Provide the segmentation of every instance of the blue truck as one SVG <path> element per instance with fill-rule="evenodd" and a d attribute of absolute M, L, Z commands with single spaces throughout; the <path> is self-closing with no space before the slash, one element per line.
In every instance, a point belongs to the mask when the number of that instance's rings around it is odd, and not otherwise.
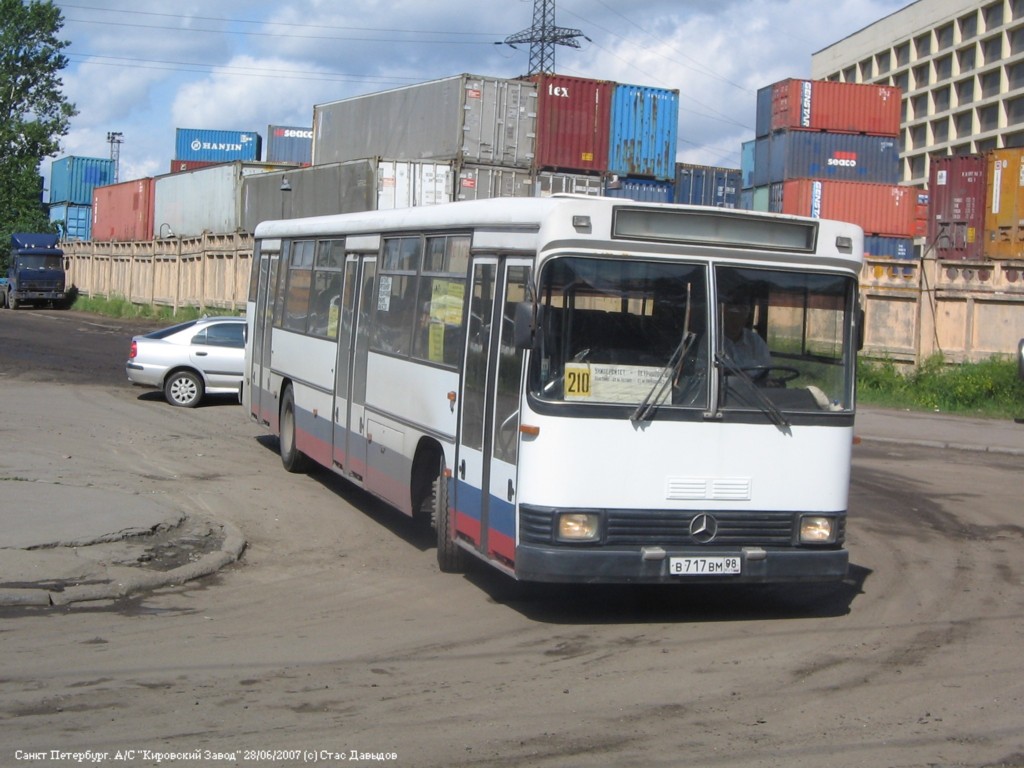
<path fill-rule="evenodd" d="M 59 236 L 54 234 L 30 233 L 13 233 L 11 237 L 11 250 L 6 278 L 0 281 L 0 306 L 12 309 L 31 304 L 49 304 L 58 308 L 67 308 L 66 275 L 62 250 L 58 246 Z"/>

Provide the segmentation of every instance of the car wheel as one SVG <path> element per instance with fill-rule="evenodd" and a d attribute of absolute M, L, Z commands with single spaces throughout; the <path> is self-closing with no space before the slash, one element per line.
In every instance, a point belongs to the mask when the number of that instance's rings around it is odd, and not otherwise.
<path fill-rule="evenodd" d="M 433 512 L 432 516 L 437 538 L 437 561 L 440 570 L 445 573 L 463 573 L 466 568 L 466 553 L 454 542 L 448 499 L 448 478 L 445 471 L 444 459 L 440 458 L 438 474 L 434 481 L 432 490 Z"/>
<path fill-rule="evenodd" d="M 297 473 L 307 472 L 310 466 L 310 459 L 296 447 L 296 430 L 294 396 L 292 388 L 288 385 L 282 396 L 280 415 L 280 435 L 279 439 L 280 453 L 283 466 L 288 472 Z"/>
<path fill-rule="evenodd" d="M 170 375 L 165 382 L 164 390 L 165 398 L 171 405 L 179 407 L 195 407 L 203 397 L 204 387 L 202 380 L 195 373 L 188 371 L 179 371 Z"/>

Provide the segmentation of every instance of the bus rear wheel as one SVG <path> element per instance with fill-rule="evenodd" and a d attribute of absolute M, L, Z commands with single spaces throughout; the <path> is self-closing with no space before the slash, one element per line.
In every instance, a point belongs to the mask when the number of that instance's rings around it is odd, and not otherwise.
<path fill-rule="evenodd" d="M 306 473 L 310 467 L 310 459 L 296 447 L 296 427 L 294 397 L 292 387 L 288 386 L 283 393 L 280 412 L 280 433 L 279 442 L 282 464 L 287 471 L 293 473 Z"/>
<path fill-rule="evenodd" d="M 432 521 L 436 532 L 437 542 L 437 558 L 439 569 L 445 573 L 463 573 L 466 568 L 466 554 L 455 542 L 451 525 L 451 512 L 448 502 L 448 479 L 446 475 L 444 461 L 442 457 L 438 474 L 433 482 L 432 493 Z"/>

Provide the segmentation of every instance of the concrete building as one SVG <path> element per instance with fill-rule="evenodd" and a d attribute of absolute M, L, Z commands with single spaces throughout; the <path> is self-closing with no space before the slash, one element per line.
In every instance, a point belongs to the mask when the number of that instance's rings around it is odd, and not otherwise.
<path fill-rule="evenodd" d="M 929 155 L 983 153 L 991 149 L 1024 146 L 1024 0 L 919 0 L 812 55 L 812 78 L 859 83 L 878 83 L 898 86 L 902 92 L 903 183 L 925 185 L 929 177 Z"/>

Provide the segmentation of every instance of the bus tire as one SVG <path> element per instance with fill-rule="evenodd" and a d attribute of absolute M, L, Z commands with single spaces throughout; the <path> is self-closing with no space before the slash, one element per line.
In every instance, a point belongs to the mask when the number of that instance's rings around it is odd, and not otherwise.
<path fill-rule="evenodd" d="M 448 479 L 446 475 L 444 462 L 441 458 L 439 472 L 433 483 L 432 493 L 433 503 L 433 511 L 432 516 L 437 538 L 437 560 L 440 571 L 446 573 L 463 573 L 466 568 L 466 554 L 455 542 L 451 525 L 451 512 L 448 501 Z"/>
<path fill-rule="evenodd" d="M 282 464 L 287 471 L 293 473 L 306 473 L 310 467 L 310 459 L 296 447 L 296 425 L 294 399 L 292 387 L 288 386 L 283 393 L 280 412 L 280 433 L 279 442 Z"/>

